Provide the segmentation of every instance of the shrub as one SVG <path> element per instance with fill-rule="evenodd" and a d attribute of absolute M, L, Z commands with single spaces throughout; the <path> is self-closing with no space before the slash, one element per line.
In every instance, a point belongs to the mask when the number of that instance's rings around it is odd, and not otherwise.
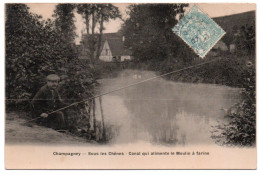
<path fill-rule="evenodd" d="M 236 104 L 228 110 L 225 117 L 229 120 L 227 124 L 219 124 L 213 127 L 216 129 L 212 137 L 214 138 L 216 142 L 225 145 L 251 146 L 255 145 L 256 135 L 256 96 L 255 71 L 255 67 L 249 61 L 248 68 L 246 72 L 243 77 L 243 85 L 244 87 L 241 92 L 242 98 L 241 102 Z"/>

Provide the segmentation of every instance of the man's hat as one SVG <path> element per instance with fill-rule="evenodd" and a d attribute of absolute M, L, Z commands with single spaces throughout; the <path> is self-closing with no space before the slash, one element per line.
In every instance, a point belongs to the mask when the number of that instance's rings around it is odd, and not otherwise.
<path fill-rule="evenodd" d="M 55 74 L 51 74 L 46 77 L 47 81 L 59 81 L 60 79 L 61 78 L 57 75 Z"/>

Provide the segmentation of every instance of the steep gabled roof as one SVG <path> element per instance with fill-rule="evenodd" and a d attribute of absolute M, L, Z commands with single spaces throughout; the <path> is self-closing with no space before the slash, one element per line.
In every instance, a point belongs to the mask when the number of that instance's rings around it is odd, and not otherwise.
<path fill-rule="evenodd" d="M 107 39 L 106 39 L 108 43 L 113 56 L 120 56 L 127 55 L 131 55 L 131 51 L 124 46 L 124 43 L 121 38 L 109 38 Z"/>

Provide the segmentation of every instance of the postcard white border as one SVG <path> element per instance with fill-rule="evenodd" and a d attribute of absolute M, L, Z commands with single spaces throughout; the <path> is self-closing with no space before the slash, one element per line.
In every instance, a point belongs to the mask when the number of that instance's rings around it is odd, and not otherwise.
<path fill-rule="evenodd" d="M 215 175 L 220 174 L 237 175 L 242 174 L 253 175 L 260 174 L 259 151 L 258 149 L 257 156 L 258 159 L 257 164 L 258 170 L 154 170 L 127 170 L 129 171 L 121 170 L 87 170 L 56 170 L 52 171 L 48 170 L 5 170 L 4 165 L 4 103 L 5 105 L 4 96 L 5 87 L 4 83 L 5 75 L 4 73 L 5 67 L 4 59 L 5 61 L 4 52 L 5 52 L 4 45 L 4 3 L 62 3 L 76 3 L 97 2 L 102 3 L 106 2 L 117 3 L 153 3 L 175 3 L 179 2 L 184 3 L 220 3 L 255 3 L 259 5 L 260 1 L 254 0 L 227 0 L 229 1 L 222 0 L 218 1 L 200 0 L 193 0 L 185 1 L 177 0 L 179 1 L 163 0 L 148 0 L 110 0 L 94 0 L 96 1 L 78 0 L 74 1 L 68 0 L 56 1 L 50 0 L 32 0 L 28 1 L 24 0 L 11 0 L 13 1 L 5 0 L 1 0 L 0 12 L 1 18 L 0 27 L 1 33 L 0 37 L 1 41 L 1 48 L 0 52 L 1 56 L 0 58 L 1 62 L 0 74 L 1 80 L 1 90 L 0 97 L 2 102 L 0 108 L 1 113 L 0 126 L 0 160 L 0 174 L 4 174 L 8 175 L 15 174 L 25 174 L 27 175 L 36 174 L 42 175 L 48 173 L 49 175 L 56 174 L 70 175 L 75 173 L 78 174 L 83 174 L 90 173 L 95 175 L 100 174 L 112 175 L 121 174 L 127 174 L 138 173 L 146 175 L 151 174 L 153 175 L 158 174 L 169 174 L 169 175 L 174 173 L 187 175 L 188 174 L 198 175 L 209 174 Z M 259 20 L 259 10 L 257 10 L 257 35 L 260 30 L 258 26 Z M 259 42 L 259 38 L 257 36 L 257 51 L 260 50 Z M 257 82 L 259 82 L 260 77 L 257 70 Z M 257 139 L 259 142 L 259 129 L 257 131 Z M 259 103 L 257 103 L 257 111 L 259 111 Z M 257 83 L 257 93 L 260 90 Z M 259 61 L 257 61 L 257 68 L 259 68 Z M 257 100 L 259 100 L 259 92 L 257 94 Z M 257 122 L 257 128 L 259 128 L 259 121 Z M 259 59 L 257 53 L 257 60 Z"/>

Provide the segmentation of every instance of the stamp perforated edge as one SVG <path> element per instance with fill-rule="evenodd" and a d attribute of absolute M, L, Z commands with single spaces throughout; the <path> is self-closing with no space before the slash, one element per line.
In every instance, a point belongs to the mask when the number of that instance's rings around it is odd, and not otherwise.
<path fill-rule="evenodd" d="M 222 31 L 224 31 L 222 34 L 223 35 L 220 35 L 219 39 L 215 41 L 215 43 L 208 49 L 207 50 L 203 55 L 198 54 L 193 47 L 173 30 L 174 28 L 178 23 L 172 28 L 172 31 L 187 44 L 199 57 L 203 59 L 208 53 L 222 38 L 226 33 L 225 30 L 223 30 L 223 28 L 217 23 L 204 11 L 196 4 L 194 4 L 189 10 L 184 17 L 191 12 L 191 11 L 195 6 L 200 10 L 206 15 L 207 15 L 210 20 L 217 24 L 218 27 L 221 28 Z"/>

